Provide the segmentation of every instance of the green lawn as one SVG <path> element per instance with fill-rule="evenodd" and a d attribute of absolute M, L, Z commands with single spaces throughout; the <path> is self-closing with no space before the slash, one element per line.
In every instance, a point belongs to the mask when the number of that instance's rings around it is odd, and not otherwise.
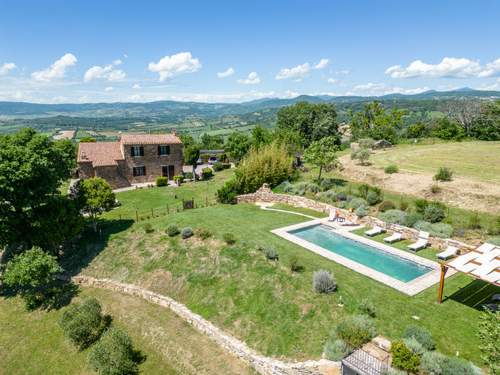
<path fill-rule="evenodd" d="M 484 181 L 496 183 L 500 183 L 500 142 L 471 141 L 469 142 L 461 142 L 443 143 L 420 145 L 412 145 L 404 144 L 382 151 L 375 153 L 370 159 L 375 166 L 384 167 L 391 164 L 396 164 L 403 171 L 435 173 L 439 167 L 445 166 L 452 169 L 457 176 L 475 179 L 480 181 Z"/>
<path fill-rule="evenodd" d="M 130 334 L 137 349 L 146 355 L 146 361 L 140 365 L 141 372 L 147 374 L 227 374 L 253 374 L 254 372 L 241 362 L 226 353 L 204 335 L 200 334 L 182 320 L 164 308 L 148 303 L 142 299 L 102 290 L 85 288 L 77 299 L 92 296 L 97 298 L 101 303 L 105 312 L 112 315 L 114 324 L 124 328 Z M 42 311 L 27 312 L 21 300 L 17 298 L 10 299 L 0 298 L 0 319 L 2 326 L 0 333 L 0 373 L 6 375 L 13 374 L 94 374 L 87 364 L 88 350 L 80 352 L 64 337 L 57 323 L 63 310 L 46 312 Z M 215 356 L 218 361 L 211 361 Z"/>
<path fill-rule="evenodd" d="M 376 323 L 380 333 L 394 339 L 400 337 L 406 326 L 417 323 L 432 331 L 440 350 L 449 354 L 459 353 L 466 358 L 481 364 L 476 333 L 479 313 L 478 300 L 463 297 L 479 290 L 482 297 L 494 291 L 461 274 L 448 278 L 444 295 L 450 297 L 441 305 L 436 304 L 437 286 L 432 287 L 416 296 L 410 297 L 304 249 L 270 233 L 272 229 L 308 220 L 296 215 L 262 210 L 252 205 L 216 206 L 186 211 L 149 220 L 155 231 L 145 235 L 144 222 L 110 221 L 103 229 L 101 239 L 86 238 L 82 242 L 82 258 L 70 260 L 67 266 L 73 264 L 85 274 L 139 284 L 174 298 L 265 354 L 299 359 L 319 358 L 328 333 L 345 315 L 355 312 L 360 301 L 366 298 L 372 301 L 377 309 Z M 334 273 L 340 289 L 333 295 L 317 295 L 312 290 L 312 273 L 319 269 L 328 269 Z M 213 238 L 203 241 L 196 237 L 187 240 L 166 237 L 164 230 L 172 222 L 182 227 L 207 228 L 214 234 Z M 278 262 L 268 261 L 258 247 L 275 247 L 280 257 Z M 227 246 L 220 240 L 225 232 L 231 232 L 238 238 L 235 246 Z M 292 256 L 297 256 L 304 272 L 292 273 L 288 267 Z M 467 293 L 457 293 L 464 287 L 470 288 Z"/>
<path fill-rule="evenodd" d="M 104 218 L 110 219 L 114 218 L 131 219 L 136 219 L 136 211 L 139 218 L 147 219 L 145 218 L 175 212 L 181 209 L 182 205 L 182 199 L 187 200 L 194 199 L 196 206 L 204 206 L 214 204 L 216 200 L 215 193 L 234 172 L 233 170 L 225 170 L 215 173 L 213 178 L 207 181 L 189 182 L 183 184 L 179 187 L 168 186 L 162 187 L 145 188 L 116 193 L 116 197 L 122 205 L 103 215 Z"/>

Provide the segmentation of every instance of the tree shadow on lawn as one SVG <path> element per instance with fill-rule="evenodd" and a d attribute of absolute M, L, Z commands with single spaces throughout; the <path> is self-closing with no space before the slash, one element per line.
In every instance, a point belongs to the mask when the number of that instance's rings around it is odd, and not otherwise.
<path fill-rule="evenodd" d="M 68 276 L 74 276 L 79 274 L 81 270 L 88 266 L 96 256 L 100 254 L 101 251 L 107 247 L 109 240 L 112 235 L 126 230 L 134 224 L 134 220 L 128 219 L 116 219 L 112 220 L 100 220 L 98 226 L 98 231 L 94 232 L 92 228 L 87 228 L 82 234 L 81 238 L 76 245 L 61 258 L 61 266 L 65 269 Z"/>
<path fill-rule="evenodd" d="M 500 293 L 500 287 L 493 285 L 481 280 L 476 279 L 471 282 L 458 290 L 451 295 L 446 297 L 444 301 L 450 299 L 480 311 L 484 310 L 484 305 L 490 303 L 491 303 L 491 297 L 495 294 Z"/>

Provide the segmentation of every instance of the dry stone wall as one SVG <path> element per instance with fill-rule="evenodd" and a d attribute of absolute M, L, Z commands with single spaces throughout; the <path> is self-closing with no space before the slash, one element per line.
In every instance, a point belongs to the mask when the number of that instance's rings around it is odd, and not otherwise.
<path fill-rule="evenodd" d="M 185 306 L 169 297 L 162 295 L 153 292 L 134 285 L 122 283 L 108 279 L 98 279 L 86 276 L 78 276 L 71 278 L 75 283 L 86 286 L 110 290 L 142 298 L 147 301 L 169 309 L 196 329 L 206 335 L 228 352 L 252 366 L 259 374 L 266 375 L 340 375 L 340 363 L 323 359 L 315 361 L 295 362 L 286 362 L 273 358 L 262 356 L 254 350 L 250 348 L 243 342 L 233 337 L 203 318 L 199 315 L 194 313 Z"/>

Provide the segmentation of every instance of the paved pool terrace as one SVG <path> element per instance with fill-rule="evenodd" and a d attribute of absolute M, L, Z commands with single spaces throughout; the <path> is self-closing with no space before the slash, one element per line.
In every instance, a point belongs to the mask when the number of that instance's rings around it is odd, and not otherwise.
<path fill-rule="evenodd" d="M 404 251 L 352 233 L 353 230 L 362 228 L 362 226 L 342 226 L 334 222 L 328 221 L 328 217 L 305 222 L 273 230 L 271 232 L 306 249 L 384 284 L 410 296 L 415 295 L 435 284 L 439 283 L 440 273 L 440 264 L 412 253 Z M 430 271 L 410 281 L 406 282 L 401 281 L 386 274 L 347 258 L 299 237 L 290 232 L 309 227 L 317 226 L 318 225 L 328 226 L 335 234 L 382 251 L 399 257 L 430 269 Z M 447 278 L 456 272 L 448 272 L 446 276 Z"/>

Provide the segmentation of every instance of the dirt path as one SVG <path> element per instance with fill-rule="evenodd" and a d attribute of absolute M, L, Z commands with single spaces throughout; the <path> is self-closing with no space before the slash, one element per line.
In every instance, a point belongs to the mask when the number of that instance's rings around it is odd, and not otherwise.
<path fill-rule="evenodd" d="M 449 205 L 465 209 L 486 212 L 494 214 L 500 214 L 500 184 L 481 182 L 470 179 L 460 177 L 456 177 L 450 182 L 442 182 L 438 184 L 442 189 L 440 193 L 435 194 L 430 191 L 431 185 L 435 184 L 432 174 L 424 173 L 416 173 L 404 171 L 393 174 L 386 174 L 383 169 L 372 166 L 361 166 L 351 159 L 349 155 L 345 155 L 340 158 L 343 168 L 341 175 L 350 180 L 368 183 L 390 191 L 412 195 L 428 199 L 439 200 Z"/>

